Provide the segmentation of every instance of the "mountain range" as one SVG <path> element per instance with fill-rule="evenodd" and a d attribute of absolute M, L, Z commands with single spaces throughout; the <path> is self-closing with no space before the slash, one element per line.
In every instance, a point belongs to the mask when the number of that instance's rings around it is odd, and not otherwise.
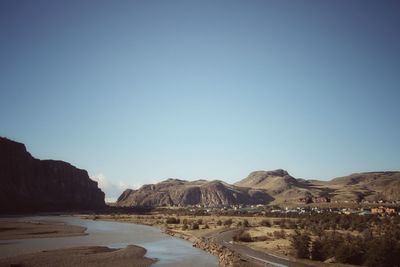
<path fill-rule="evenodd" d="M 400 172 L 374 172 L 358 173 L 343 177 L 336 178 L 329 181 L 298 179 L 294 178 L 285 170 L 279 169 L 272 171 L 256 171 L 251 173 L 244 179 L 234 184 L 230 184 L 220 181 L 209 181 L 205 180 L 189 181 L 174 179 L 169 179 L 156 184 L 145 185 L 136 190 L 128 189 L 118 198 L 117 206 L 185 206 L 189 205 L 222 206 L 242 204 L 286 204 L 305 203 L 337 202 L 386 201 L 395 201 L 400 200 Z"/>
<path fill-rule="evenodd" d="M 154 184 L 144 185 L 136 190 L 128 189 L 123 192 L 115 205 L 120 207 L 143 206 L 185 206 L 198 205 L 219 207 L 232 205 L 317 203 L 327 202 L 400 201 L 400 172 L 373 172 L 357 173 L 327 181 L 302 179 L 293 177 L 285 170 L 279 169 L 272 171 L 256 171 L 251 173 L 245 178 L 233 184 L 218 180 L 209 181 L 205 180 L 190 181 L 175 179 L 170 179 Z M 0 212 L 22 212 L 84 210 L 96 210 L 105 208 L 104 195 L 96 182 L 90 179 L 86 170 L 77 168 L 66 162 L 53 160 L 40 160 L 33 157 L 26 149 L 25 145 L 0 136 Z"/>

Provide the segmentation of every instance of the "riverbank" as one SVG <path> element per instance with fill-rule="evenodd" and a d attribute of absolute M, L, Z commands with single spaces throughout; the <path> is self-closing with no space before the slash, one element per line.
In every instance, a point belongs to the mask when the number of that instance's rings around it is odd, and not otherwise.
<path fill-rule="evenodd" d="M 145 267 L 149 266 L 155 262 L 155 260 L 144 257 L 146 250 L 141 247 L 130 245 L 122 249 L 113 249 L 101 246 L 77 247 L 65 249 L 49 250 L 1 259 L 0 260 L 0 267 L 18 266 L 31 267 L 41 267 L 62 266 L 67 267 L 71 266 L 78 267 L 106 267 L 110 266 L 129 267 Z"/>
<path fill-rule="evenodd" d="M 130 245 L 125 248 L 119 249 L 114 249 L 103 246 L 82 246 L 63 249 L 45 250 L 39 252 L 23 254 L 19 255 L 0 259 L 0 267 L 19 266 L 41 267 L 60 266 L 87 267 L 96 266 L 102 267 L 111 266 L 129 267 L 133 266 L 144 267 L 150 266 L 155 260 L 144 257 L 146 250 L 142 247 Z M 25 240 L 47 238 L 56 238 L 83 236 L 87 235 L 85 227 L 41 220 L 21 221 L 17 218 L 13 219 L 8 218 L 0 220 L 0 240 Z"/>
<path fill-rule="evenodd" d="M 157 259 L 157 266 L 170 267 L 184 266 L 199 267 L 207 266 L 212 267 L 218 267 L 218 258 L 200 249 L 194 248 L 191 243 L 178 238 L 173 237 L 164 233 L 155 227 L 148 226 L 111 220 L 84 220 L 80 216 L 62 215 L 60 216 L 38 216 L 7 218 L 1 218 L 0 221 L 32 223 L 41 224 L 48 223 L 63 226 L 74 225 L 86 228 L 85 235 L 50 238 L 36 238 L 36 237 L 24 239 L 6 239 L 0 240 L 0 255 L 2 266 L 11 266 L 10 261 L 4 262 L 5 259 L 11 259 L 19 261 L 29 254 L 30 256 L 25 262 L 29 262 L 33 259 L 41 259 L 37 266 L 46 266 L 46 258 L 50 260 L 48 266 L 79 266 L 68 261 L 64 265 L 62 257 L 55 265 L 53 258 L 64 255 L 68 255 L 67 249 L 73 248 L 75 249 L 79 248 L 90 249 L 94 247 L 101 247 L 101 251 L 95 250 L 88 250 L 83 253 L 91 256 L 87 258 L 96 263 L 94 266 L 98 266 L 102 260 L 102 253 L 107 253 L 107 257 L 121 253 L 125 254 L 129 257 L 129 262 L 135 264 L 127 265 L 124 263 L 124 259 L 115 258 L 116 263 L 111 263 L 107 266 L 137 266 L 144 257 L 152 259 Z M 129 244 L 144 248 L 143 253 L 135 255 L 131 253 L 123 253 Z M 7 225 L 7 227 L 3 227 L 3 233 L 17 230 L 11 225 Z M 70 253 L 72 258 L 81 252 Z M 33 266 L 24 262 L 25 266 Z M 16 261 L 15 266 L 21 265 Z"/>
<path fill-rule="evenodd" d="M 201 249 L 217 257 L 219 262 L 219 266 L 224 267 L 248 267 L 275 266 L 264 262 L 261 262 L 255 259 L 241 255 L 230 249 L 226 246 L 221 245 L 221 242 L 215 242 L 211 237 L 216 236 L 228 229 L 226 226 L 218 225 L 216 218 L 212 218 L 212 221 L 206 221 L 206 218 L 201 217 L 197 217 L 196 220 L 204 220 L 198 230 L 182 230 L 179 224 L 166 224 L 165 221 L 169 216 L 159 215 L 118 215 L 115 214 L 111 215 L 81 215 L 80 217 L 84 219 L 94 220 L 113 221 L 145 225 L 155 227 L 159 229 L 163 232 L 171 236 L 186 240 L 192 243 L 194 247 Z M 186 220 L 190 221 L 194 219 L 182 215 L 182 220 Z"/>

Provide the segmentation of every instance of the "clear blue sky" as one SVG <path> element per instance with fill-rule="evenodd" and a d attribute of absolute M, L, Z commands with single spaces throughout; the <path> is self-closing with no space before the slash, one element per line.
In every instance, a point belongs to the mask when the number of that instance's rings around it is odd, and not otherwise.
<path fill-rule="evenodd" d="M 116 197 L 125 186 L 134 187 L 172 177 L 184 179 L 219 179 L 235 182 L 254 170 L 284 168 L 296 177 L 327 179 L 359 171 L 400 170 L 400 5 L 398 1 L 27 1 L 2 0 L 0 6 L 0 135 L 25 143 L 32 154 L 39 158 L 61 159 L 88 170 L 91 176 L 100 176 L 108 197 Z"/>

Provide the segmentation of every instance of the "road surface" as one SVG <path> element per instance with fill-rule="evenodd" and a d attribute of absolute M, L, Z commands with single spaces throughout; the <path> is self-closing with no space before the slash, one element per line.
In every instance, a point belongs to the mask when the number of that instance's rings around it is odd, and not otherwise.
<path fill-rule="evenodd" d="M 254 260 L 263 263 L 267 266 L 286 267 L 311 267 L 313 266 L 300 262 L 295 262 L 285 257 L 280 257 L 273 255 L 254 250 L 246 246 L 238 244 L 232 242 L 234 234 L 240 230 L 234 229 L 236 230 L 229 230 L 221 232 L 211 234 L 205 237 L 206 239 L 211 240 L 221 245 L 226 247 L 235 252 L 241 255 L 242 257 Z"/>

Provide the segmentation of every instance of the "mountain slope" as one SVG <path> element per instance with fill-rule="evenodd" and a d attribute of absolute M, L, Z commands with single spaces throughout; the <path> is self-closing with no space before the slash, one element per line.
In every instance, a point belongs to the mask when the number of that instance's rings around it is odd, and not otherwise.
<path fill-rule="evenodd" d="M 356 173 L 346 176 L 336 178 L 322 185 L 324 187 L 332 190 L 332 199 L 335 201 L 345 201 L 347 200 L 360 201 L 364 200 L 373 201 L 383 200 L 388 201 L 393 201 L 400 200 L 400 172 L 366 172 L 364 173 Z"/>
<path fill-rule="evenodd" d="M 323 190 L 311 187 L 307 180 L 293 178 L 287 171 L 280 169 L 272 171 L 256 171 L 251 173 L 244 179 L 236 183 L 237 186 L 244 186 L 252 188 L 263 189 L 274 198 L 273 204 L 290 203 L 304 202 L 308 203 L 323 200 L 327 200 L 324 196 Z"/>
<path fill-rule="evenodd" d="M 98 187 L 96 182 L 90 180 L 86 171 L 77 168 L 66 162 L 50 160 L 39 160 L 32 157 L 23 144 L 4 138 L 0 137 L 0 212 L 22 212 L 45 211 L 82 210 L 83 209 L 96 209 L 105 207 L 104 194 Z"/>

